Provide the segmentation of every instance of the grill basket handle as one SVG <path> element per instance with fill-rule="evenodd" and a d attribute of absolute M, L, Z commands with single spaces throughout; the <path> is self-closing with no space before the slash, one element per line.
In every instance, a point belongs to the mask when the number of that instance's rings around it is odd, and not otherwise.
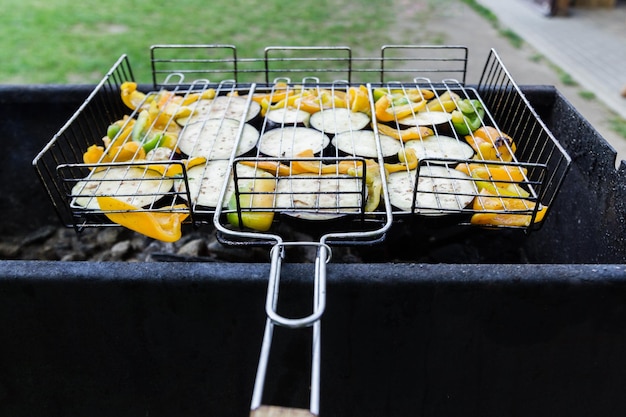
<path fill-rule="evenodd" d="M 319 415 L 321 336 L 321 319 L 325 306 L 326 276 L 326 263 L 330 261 L 331 252 L 330 247 L 322 243 L 291 242 L 287 243 L 277 243 L 272 249 L 270 273 L 268 285 L 266 308 L 267 318 L 258 367 L 253 392 L 250 417 L 310 417 Z M 276 325 L 288 328 L 295 328 L 312 327 L 312 350 L 309 410 L 261 405 L 274 329 Z M 318 248 L 315 264 L 315 272 L 313 310 L 310 315 L 302 318 L 287 318 L 278 314 L 277 310 L 280 281 L 280 275 L 285 246 L 296 246 L 314 246 Z"/>

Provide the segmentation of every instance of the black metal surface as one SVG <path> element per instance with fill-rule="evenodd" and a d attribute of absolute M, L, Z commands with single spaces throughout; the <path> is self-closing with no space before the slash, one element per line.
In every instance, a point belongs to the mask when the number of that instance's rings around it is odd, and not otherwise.
<path fill-rule="evenodd" d="M 321 416 L 404 416 L 554 416 L 623 415 L 626 410 L 623 400 L 626 339 L 623 324 L 626 317 L 626 267 L 604 265 L 501 265 L 395 265 L 380 265 L 332 265 L 328 272 L 328 307 L 324 317 Z M 87 265 L 79 263 L 4 262 L 0 262 L 0 317 L 3 321 L 0 393 L 0 414 L 14 416 L 94 416 L 247 415 L 263 322 L 262 312 L 268 264 L 224 265 L 189 263 L 146 264 L 104 263 Z M 279 333 L 273 354 L 282 361 L 266 394 L 268 401 L 289 405 L 306 399 L 307 392 L 293 391 L 292 381 L 306 371 L 306 361 L 290 353 L 301 341 L 295 336 L 281 341 Z M 297 301 L 311 275 L 307 265 L 285 265 L 285 282 Z"/>
<path fill-rule="evenodd" d="M 58 219 L 48 197 L 41 189 L 41 182 L 28 162 L 68 119 L 91 92 L 94 85 L 71 85 L 67 86 L 57 85 L 0 85 L 0 111 L 3 127 L 3 151 L 0 155 L 0 196 L 0 211 L 4 218 L 0 225 L 0 233 L 4 235 L 35 229 L 43 224 L 54 224 Z"/>

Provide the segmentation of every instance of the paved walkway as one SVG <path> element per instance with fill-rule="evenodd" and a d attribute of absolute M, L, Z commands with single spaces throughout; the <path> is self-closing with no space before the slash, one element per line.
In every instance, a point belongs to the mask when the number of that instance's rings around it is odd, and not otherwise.
<path fill-rule="evenodd" d="M 626 119 L 626 98 L 621 97 L 621 92 L 626 86 L 626 1 L 620 0 L 614 9 L 592 9 L 572 8 L 569 17 L 546 17 L 528 0 L 477 0 L 494 13 L 502 25 L 511 29 L 537 50 L 570 75 L 586 90 L 594 92 L 597 98 L 622 117 Z"/>

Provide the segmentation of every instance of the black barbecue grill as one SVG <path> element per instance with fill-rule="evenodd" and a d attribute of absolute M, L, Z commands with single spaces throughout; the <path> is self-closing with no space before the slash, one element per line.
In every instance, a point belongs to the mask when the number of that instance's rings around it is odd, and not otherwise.
<path fill-rule="evenodd" d="M 465 48 L 384 47 L 380 58 L 356 59 L 347 48 L 268 48 L 263 59 L 241 59 L 233 47 L 153 47 L 153 85 L 139 87 L 150 95 L 166 89 L 182 96 L 214 87 L 219 97 L 236 90 L 240 96 L 271 92 L 279 79 L 292 89 L 304 84 L 334 92 L 362 84 L 369 90 L 426 87 L 440 95 L 451 90 L 483 101 L 488 119 L 503 132 L 515 132 L 516 161 L 495 161 L 495 165 L 525 166 L 529 175 L 521 182 L 529 200 L 549 207 L 549 216 L 525 227 L 482 228 L 470 225 L 472 206 L 424 214 L 414 198 L 409 211 L 389 205 L 389 190 L 384 189 L 380 206 L 365 214 L 366 174 L 355 176 L 361 204 L 329 208 L 338 219 L 311 222 L 293 217 L 304 210 L 279 205 L 271 231 L 262 233 L 232 227 L 225 219 L 231 211 L 241 220 L 246 208 L 192 207 L 186 230 L 208 230 L 229 245 L 269 244 L 269 264 L 154 262 L 144 264 L 83 262 L 2 261 L 2 317 L 6 319 L 3 393 L 0 410 L 12 415 L 54 413 L 80 415 L 100 410 L 105 414 L 244 415 L 264 403 L 326 415 L 555 415 L 621 414 L 625 338 L 621 328 L 624 273 L 623 168 L 613 169 L 615 154 L 552 87 L 517 87 L 494 51 L 490 52 L 482 78 L 477 85 L 465 84 Z M 34 162 L 47 193 L 34 208 L 32 197 L 11 197 L 25 209 L 12 212 L 16 218 L 49 219 L 46 201 L 51 201 L 63 224 L 84 232 L 91 227 L 113 226 L 100 210 L 76 204 L 75 185 L 101 168 L 146 166 L 145 162 L 83 164 L 82 153 L 104 134 L 109 123 L 130 113 L 118 97 L 121 83 L 134 79 L 127 59 L 123 56 L 95 89 L 40 88 L 31 95 L 44 104 L 72 96 L 72 103 L 84 102 L 76 113 L 68 106 L 56 120 L 69 120 Z M 253 153 L 228 158 L 235 181 L 259 179 L 239 172 L 237 163 L 265 161 L 291 163 L 299 158 L 267 156 Z M 362 246 L 367 264 L 334 263 L 326 270 L 335 246 Z M 181 200 L 192 201 L 192 194 L 176 189 L 152 193 L 159 201 L 142 207 L 146 211 L 162 210 Z M 299 161 L 330 165 L 345 161 L 358 165 L 365 158 L 332 152 Z M 8 114 L 18 114 L 19 107 L 34 104 L 9 88 L 4 94 Z M 445 167 L 471 162 L 458 158 L 425 158 L 417 171 L 416 180 L 430 164 Z M 318 252 L 312 266 L 290 258 L 291 251 L 304 247 Z M 173 179 L 189 183 L 184 163 L 174 159 L 164 165 L 179 166 L 183 175 Z M 445 263 L 421 263 L 420 259 L 446 259 Z M 312 238 L 291 240 L 303 230 Z M 25 125 L 16 138 L 37 127 Z M 233 79 L 223 83 L 188 81 Z M 469 252 L 477 254 L 476 261 L 466 261 Z M 439 256 L 422 257 L 429 249 Z M 235 186 L 234 195 L 247 193 Z M 378 146 L 377 162 L 384 162 Z"/>

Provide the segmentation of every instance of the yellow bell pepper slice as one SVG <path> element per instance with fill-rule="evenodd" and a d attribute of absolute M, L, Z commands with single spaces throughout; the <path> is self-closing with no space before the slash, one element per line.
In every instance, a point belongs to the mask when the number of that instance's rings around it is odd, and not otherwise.
<path fill-rule="evenodd" d="M 387 173 L 392 173 L 402 171 L 406 171 L 416 169 L 418 164 L 418 159 L 415 151 L 412 147 L 407 149 L 398 151 L 398 157 L 401 163 L 393 164 L 385 163 L 384 165 Z"/>
<path fill-rule="evenodd" d="M 260 231 L 266 231 L 270 229 L 273 222 L 274 215 L 274 211 L 261 211 L 256 209 L 272 209 L 274 204 L 276 181 L 273 175 L 264 171 L 258 171 L 254 179 L 249 179 L 244 183 L 239 185 L 239 207 L 241 211 L 241 225 L 247 228 Z M 238 211 L 233 211 L 227 214 L 227 218 L 230 224 L 240 227 L 240 217 Z M 236 192 L 233 194 L 228 204 L 229 210 L 237 210 L 238 208 Z"/>
<path fill-rule="evenodd" d="M 288 176 L 294 174 L 302 173 L 289 165 L 285 164 L 275 161 L 266 161 L 261 160 L 257 161 L 241 161 L 240 164 L 255 168 L 261 169 L 276 176 Z"/>
<path fill-rule="evenodd" d="M 379 133 L 389 136 L 402 141 L 406 142 L 410 140 L 421 139 L 428 136 L 432 136 L 434 134 L 433 130 L 425 126 L 414 126 L 407 129 L 399 130 L 386 125 L 379 125 L 377 126 Z"/>
<path fill-rule="evenodd" d="M 188 208 L 184 204 L 173 206 L 171 210 L 165 211 L 147 212 L 113 197 L 105 196 L 96 196 L 100 208 L 111 221 L 148 237 L 166 242 L 174 242 L 180 239 L 182 235 L 181 227 L 184 220 L 189 216 L 189 212 L 180 212 L 174 211 Z"/>
<path fill-rule="evenodd" d="M 499 132 L 496 128 L 489 126 L 482 126 L 470 135 L 465 136 L 465 139 L 468 143 L 477 153 L 476 157 L 485 160 L 499 160 L 509 162 L 513 160 L 513 155 L 516 150 L 516 146 L 512 138 L 506 134 Z"/>
<path fill-rule="evenodd" d="M 382 174 L 379 165 L 373 160 L 367 159 L 365 164 L 366 168 L 365 178 L 368 191 L 367 200 L 364 209 L 365 212 L 373 212 L 379 206 L 382 189 Z M 359 177 L 363 177 L 363 164 L 358 164 L 358 167 L 353 163 L 349 169 L 348 168 L 347 174 L 352 176 Z"/>
<path fill-rule="evenodd" d="M 126 81 L 120 86 L 122 103 L 123 102 L 129 109 L 134 110 L 138 108 L 146 98 L 146 94 L 137 91 L 137 83 Z"/>
<path fill-rule="evenodd" d="M 536 204 L 528 200 L 519 198 L 503 198 L 491 193 L 487 190 L 483 189 L 473 202 L 473 209 L 479 211 L 489 211 L 483 213 L 479 212 L 474 214 L 471 219 L 471 223 L 478 225 L 501 226 L 513 226 L 524 227 L 530 224 L 532 215 L 521 213 L 531 211 L 535 209 Z M 541 206 L 537 211 L 533 222 L 538 223 L 542 221 L 547 211 L 548 206 Z M 496 213 L 500 211 L 503 213 Z"/>

